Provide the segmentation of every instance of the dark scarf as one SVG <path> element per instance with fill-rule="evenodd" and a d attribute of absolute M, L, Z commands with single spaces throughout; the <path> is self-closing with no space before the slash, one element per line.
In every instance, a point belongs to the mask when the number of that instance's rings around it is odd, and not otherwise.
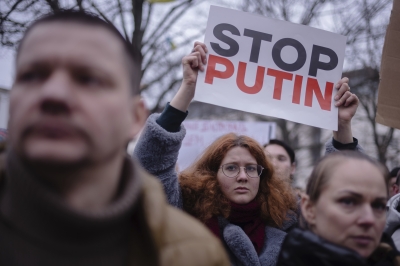
<path fill-rule="evenodd" d="M 227 220 L 231 223 L 240 227 L 244 231 L 251 241 L 254 247 L 258 254 L 260 253 L 263 247 L 265 238 L 265 224 L 262 220 L 260 214 L 260 204 L 255 200 L 254 200 L 246 204 L 241 204 L 231 203 L 231 211 L 229 216 Z M 218 222 L 218 218 L 215 216 L 206 222 L 206 225 L 218 238 L 223 239 L 221 235 L 220 228 Z"/>
<path fill-rule="evenodd" d="M 395 248 L 391 239 L 384 234 L 382 237 L 380 245 L 369 258 L 368 261 L 354 251 L 344 247 L 336 245 L 316 235 L 310 231 L 297 228 L 290 231 L 283 242 L 277 265 L 280 266 L 307 266 L 312 265 L 339 266 L 395 266 L 400 265 L 400 254 Z"/>

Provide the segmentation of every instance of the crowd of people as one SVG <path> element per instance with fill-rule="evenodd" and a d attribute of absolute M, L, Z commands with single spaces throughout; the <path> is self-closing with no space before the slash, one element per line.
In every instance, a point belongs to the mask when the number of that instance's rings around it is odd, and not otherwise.
<path fill-rule="evenodd" d="M 137 56 L 115 27 L 94 15 L 80 11 L 67 10 L 47 15 L 31 24 L 20 43 L 16 58 L 16 75 L 10 96 L 10 117 L 7 137 L 0 147 L 0 265 L 268 265 L 311 265 L 400 266 L 400 198 L 399 194 L 400 176 L 399 167 L 389 173 L 385 166 L 366 155 L 352 134 L 351 121 L 358 107 L 358 97 L 350 91 L 347 78 L 342 78 L 335 86 L 335 105 L 338 109 L 338 129 L 326 146 L 326 154 L 315 166 L 309 178 L 305 192 L 301 193 L 293 188 L 293 175 L 296 169 L 295 151 L 281 140 L 272 140 L 263 146 L 250 137 L 229 133 L 215 140 L 190 167 L 178 173 L 175 165 L 185 134 L 184 121 L 195 93 L 198 71 L 204 71 L 208 50 L 204 43 L 195 42 L 192 51 L 182 59 L 183 77 L 181 86 L 162 113 L 148 116 L 139 94 L 140 69 L 136 69 Z M 144 127 L 132 156 L 126 153 L 127 144 Z"/>

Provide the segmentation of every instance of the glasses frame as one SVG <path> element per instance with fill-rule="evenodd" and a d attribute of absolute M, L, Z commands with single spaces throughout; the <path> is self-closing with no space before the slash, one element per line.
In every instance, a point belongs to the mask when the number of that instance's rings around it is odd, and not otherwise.
<path fill-rule="evenodd" d="M 244 168 L 244 171 L 246 175 L 247 176 L 252 179 L 256 178 L 260 178 L 260 177 L 262 173 L 265 168 L 260 165 L 256 164 L 256 166 L 261 168 L 261 170 L 258 176 L 257 177 L 253 177 L 249 176 L 248 172 L 247 174 L 246 166 L 240 166 L 236 164 L 234 165 L 237 165 L 239 167 L 239 171 L 238 172 L 235 176 L 231 177 L 225 174 L 225 172 L 223 170 L 223 166 L 230 164 L 235 164 L 233 163 L 226 163 L 228 164 L 221 165 L 219 168 L 226 177 L 230 178 L 234 178 L 238 177 L 240 173 L 240 169 L 243 168 Z"/>

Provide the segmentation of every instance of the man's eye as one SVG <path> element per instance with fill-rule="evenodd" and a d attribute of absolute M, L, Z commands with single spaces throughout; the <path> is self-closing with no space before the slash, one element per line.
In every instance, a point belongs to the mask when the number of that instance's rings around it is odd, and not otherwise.
<path fill-rule="evenodd" d="M 280 161 L 286 161 L 286 158 L 282 156 L 279 156 L 278 159 Z"/>
<path fill-rule="evenodd" d="M 45 74 L 39 71 L 28 71 L 26 72 L 21 74 L 19 78 L 20 81 L 26 82 L 30 82 L 39 80 L 43 78 Z"/>
<path fill-rule="evenodd" d="M 77 81 L 81 84 L 84 85 L 100 85 L 100 80 L 98 78 L 91 75 L 78 75 L 77 77 Z"/>

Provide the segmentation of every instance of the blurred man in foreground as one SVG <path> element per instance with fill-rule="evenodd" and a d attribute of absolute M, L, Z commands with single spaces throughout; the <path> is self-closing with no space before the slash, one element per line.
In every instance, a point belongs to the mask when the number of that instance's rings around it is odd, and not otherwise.
<path fill-rule="evenodd" d="M 16 60 L 16 76 L 10 97 L 10 114 L 7 150 L 1 152 L 0 167 L 0 265 L 158 265 L 228 265 L 222 246 L 209 232 L 193 219 L 167 205 L 160 184 L 140 168 L 137 163 L 126 156 L 125 147 L 141 128 L 147 113 L 139 95 L 140 69 L 135 69 L 135 58 L 125 40 L 113 26 L 92 15 L 81 12 L 64 11 L 41 18 L 32 24 L 21 41 Z"/>

